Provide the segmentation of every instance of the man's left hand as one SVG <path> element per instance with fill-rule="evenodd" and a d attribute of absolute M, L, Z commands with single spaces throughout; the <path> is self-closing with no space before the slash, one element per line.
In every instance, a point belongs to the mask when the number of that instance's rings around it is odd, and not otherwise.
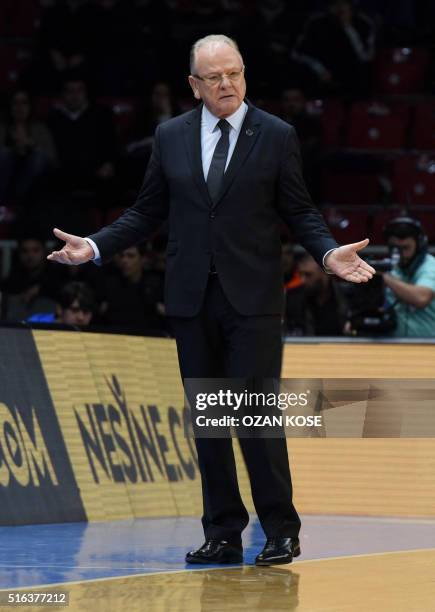
<path fill-rule="evenodd" d="M 357 283 L 366 282 L 371 279 L 376 272 L 369 264 L 359 257 L 358 252 L 368 245 L 369 238 L 359 242 L 341 246 L 337 248 L 327 255 L 325 261 L 325 265 L 329 271 L 335 274 L 344 280 Z"/>

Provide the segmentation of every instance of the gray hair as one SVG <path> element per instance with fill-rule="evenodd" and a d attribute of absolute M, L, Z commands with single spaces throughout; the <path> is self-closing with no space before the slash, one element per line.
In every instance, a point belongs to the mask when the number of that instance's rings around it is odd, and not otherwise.
<path fill-rule="evenodd" d="M 197 40 L 191 47 L 190 56 L 190 70 L 191 74 L 194 74 L 195 66 L 196 55 L 198 50 L 202 47 L 211 43 L 217 43 L 226 44 L 234 49 L 239 55 L 243 63 L 243 60 L 239 48 L 235 40 L 225 35 L 219 34 L 212 34 Z"/>

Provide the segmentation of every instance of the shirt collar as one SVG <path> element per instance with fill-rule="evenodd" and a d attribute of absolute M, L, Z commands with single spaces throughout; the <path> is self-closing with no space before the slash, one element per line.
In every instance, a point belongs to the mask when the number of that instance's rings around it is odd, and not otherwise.
<path fill-rule="evenodd" d="M 233 114 L 225 118 L 234 130 L 235 129 L 238 133 L 240 130 L 248 108 L 247 104 L 243 101 L 239 107 Z M 212 114 L 204 104 L 202 110 L 202 119 L 207 130 L 211 133 L 214 131 L 220 119 Z"/>

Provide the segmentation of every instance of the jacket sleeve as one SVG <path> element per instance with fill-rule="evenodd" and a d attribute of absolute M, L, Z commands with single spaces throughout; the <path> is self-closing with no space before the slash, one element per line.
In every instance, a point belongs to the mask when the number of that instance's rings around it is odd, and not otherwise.
<path fill-rule="evenodd" d="M 278 190 L 277 207 L 278 213 L 289 227 L 296 240 L 312 255 L 319 265 L 323 267 L 323 257 L 327 251 L 339 246 L 331 234 L 322 215 L 314 205 L 308 192 L 302 174 L 302 166 L 299 143 L 294 128 L 290 125 L 285 139 L 281 161 Z"/>
<path fill-rule="evenodd" d="M 160 126 L 155 133 L 153 148 L 142 186 L 133 206 L 129 207 L 118 219 L 89 237 L 97 246 L 103 262 L 108 260 L 116 254 L 149 238 L 161 225 L 167 219 L 169 210 L 169 198 L 167 182 L 162 170 L 160 150 Z"/>

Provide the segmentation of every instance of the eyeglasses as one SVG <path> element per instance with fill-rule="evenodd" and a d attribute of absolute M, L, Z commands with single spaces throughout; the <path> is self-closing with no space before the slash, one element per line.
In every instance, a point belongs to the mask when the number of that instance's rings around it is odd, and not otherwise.
<path fill-rule="evenodd" d="M 204 82 L 210 86 L 215 86 L 221 83 L 224 78 L 228 78 L 232 82 L 237 82 L 241 77 L 244 71 L 245 67 L 244 65 L 240 70 L 222 74 L 217 74 L 203 77 L 195 74 L 193 76 L 198 79 Z"/>

